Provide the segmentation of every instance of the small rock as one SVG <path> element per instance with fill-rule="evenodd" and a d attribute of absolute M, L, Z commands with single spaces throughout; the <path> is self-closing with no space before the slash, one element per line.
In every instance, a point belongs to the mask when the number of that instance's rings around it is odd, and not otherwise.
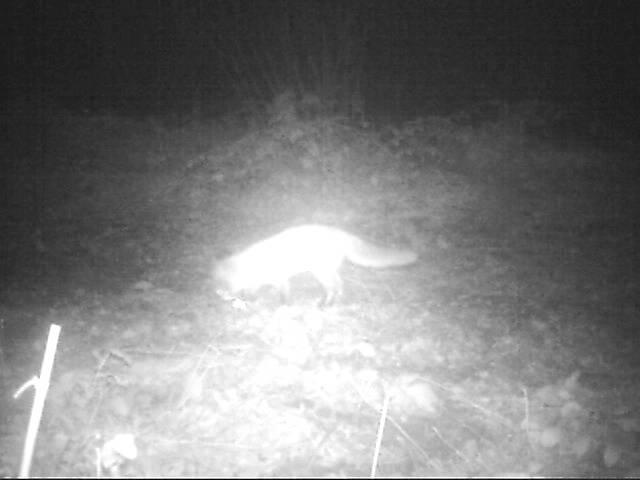
<path fill-rule="evenodd" d="M 556 446 L 560 441 L 562 437 L 562 431 L 557 427 L 549 427 L 542 432 L 539 440 L 541 445 L 546 448 L 550 448 Z"/>
<path fill-rule="evenodd" d="M 610 468 L 614 466 L 619 461 L 621 454 L 620 449 L 616 446 L 612 444 L 608 444 L 605 448 L 603 454 L 603 461 L 606 467 Z"/>

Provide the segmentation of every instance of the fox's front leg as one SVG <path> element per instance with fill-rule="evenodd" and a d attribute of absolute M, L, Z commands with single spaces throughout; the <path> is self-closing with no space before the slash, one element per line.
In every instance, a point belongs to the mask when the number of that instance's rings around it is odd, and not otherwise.
<path fill-rule="evenodd" d="M 281 303 L 284 304 L 289 305 L 291 302 L 290 285 L 288 280 L 284 280 L 278 287 L 280 298 Z"/>

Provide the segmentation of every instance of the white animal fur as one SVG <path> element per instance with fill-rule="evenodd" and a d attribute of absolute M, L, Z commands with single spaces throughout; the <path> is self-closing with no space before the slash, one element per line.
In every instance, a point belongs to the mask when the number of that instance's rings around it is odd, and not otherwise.
<path fill-rule="evenodd" d="M 342 264 L 345 259 L 359 266 L 377 268 L 408 265 L 416 261 L 418 255 L 410 250 L 396 249 L 374 245 L 340 229 L 328 226 L 310 224 L 288 228 L 281 232 L 255 243 L 235 254 L 217 263 L 214 270 L 215 280 L 222 291 L 235 294 L 245 291 L 256 291 L 264 286 L 272 286 L 279 289 L 284 298 L 288 300 L 290 289 L 290 279 L 297 274 L 308 272 L 324 287 L 325 295 L 323 303 L 328 304 L 342 293 L 342 282 L 339 271 Z"/>

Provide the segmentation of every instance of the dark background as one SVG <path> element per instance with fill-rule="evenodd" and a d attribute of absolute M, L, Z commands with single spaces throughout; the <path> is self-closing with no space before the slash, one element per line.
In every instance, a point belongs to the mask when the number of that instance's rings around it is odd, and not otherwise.
<path fill-rule="evenodd" d="M 637 2 L 603 1 L 344 1 L 86 1 L 72 0 L 63 2 L 31 1 L 3 2 L 5 65 L 5 90 L 10 100 L 46 101 L 67 108 L 98 110 L 109 108 L 121 113 L 141 114 L 191 111 L 197 102 L 207 115 L 219 115 L 234 109 L 243 101 L 269 101 L 277 91 L 293 84 L 307 91 L 331 88 L 335 97 L 342 98 L 336 91 L 357 90 L 366 101 L 368 112 L 397 118 L 446 111 L 492 97 L 510 101 L 526 99 L 546 100 L 580 106 L 624 127 L 636 120 L 640 57 L 638 43 L 640 20 Z"/>

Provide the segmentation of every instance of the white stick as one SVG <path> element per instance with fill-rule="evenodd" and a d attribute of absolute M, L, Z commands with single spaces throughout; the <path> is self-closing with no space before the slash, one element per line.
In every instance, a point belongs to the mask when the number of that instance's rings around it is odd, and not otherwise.
<path fill-rule="evenodd" d="M 39 378 L 34 384 L 35 388 L 35 393 L 24 446 L 19 478 L 25 478 L 29 476 L 32 456 L 47 393 L 60 330 L 60 325 L 52 324 L 50 329 Z"/>
<path fill-rule="evenodd" d="M 374 454 L 370 476 L 370 478 L 375 478 L 381 445 L 384 429 L 386 421 L 388 408 L 389 404 L 390 396 L 388 389 L 386 389 L 385 396 L 378 429 Z"/>

